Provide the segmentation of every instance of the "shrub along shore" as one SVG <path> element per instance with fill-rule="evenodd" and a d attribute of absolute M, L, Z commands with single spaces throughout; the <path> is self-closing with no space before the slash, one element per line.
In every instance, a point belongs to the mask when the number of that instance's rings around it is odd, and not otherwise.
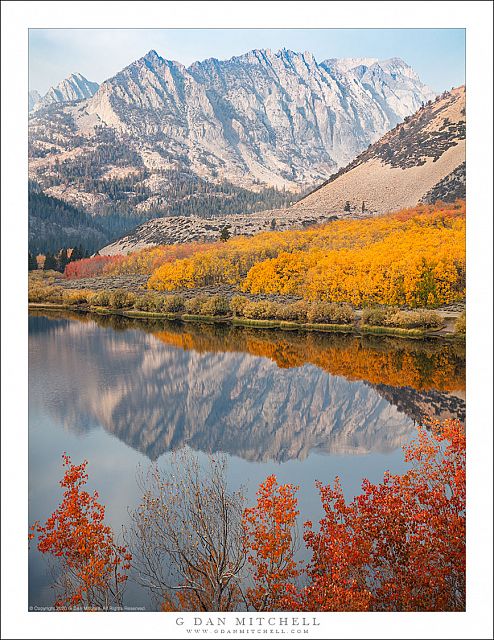
<path fill-rule="evenodd" d="M 444 318 L 439 312 L 425 309 L 404 310 L 394 307 L 371 307 L 358 311 L 347 303 L 317 302 L 301 300 L 289 303 L 275 302 L 267 300 L 253 300 L 238 294 L 230 298 L 220 295 L 200 295 L 190 298 L 175 294 L 166 295 L 150 292 L 140 295 L 124 289 L 108 291 L 73 290 L 55 286 L 43 286 L 35 285 L 29 287 L 29 304 L 33 307 L 66 308 L 96 313 L 124 315 L 130 317 L 144 317 L 178 319 L 185 321 L 229 323 L 253 327 L 384 334 L 407 337 L 452 336 L 461 337 L 464 333 L 465 321 L 463 316 L 459 317 L 454 331 L 446 331 Z"/>

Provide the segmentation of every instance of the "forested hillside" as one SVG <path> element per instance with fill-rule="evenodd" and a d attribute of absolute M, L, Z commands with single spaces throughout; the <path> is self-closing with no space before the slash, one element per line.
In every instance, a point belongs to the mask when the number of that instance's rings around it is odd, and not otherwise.
<path fill-rule="evenodd" d="M 29 226 L 29 251 L 34 254 L 38 253 L 55 252 L 62 248 L 72 247 L 82 244 L 87 251 L 94 252 L 112 238 L 111 234 L 99 224 L 93 220 L 91 216 L 77 208 L 58 199 L 48 196 L 43 193 L 30 190 L 28 196 Z"/>

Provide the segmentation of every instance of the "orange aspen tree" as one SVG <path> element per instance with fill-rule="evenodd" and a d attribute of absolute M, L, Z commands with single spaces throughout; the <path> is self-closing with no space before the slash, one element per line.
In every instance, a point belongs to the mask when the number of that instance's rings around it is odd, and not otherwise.
<path fill-rule="evenodd" d="M 111 527 L 104 524 L 105 507 L 98 502 L 99 496 L 97 492 L 90 494 L 83 488 L 89 478 L 86 471 L 87 461 L 79 465 L 72 464 L 70 457 L 65 454 L 62 456 L 65 472 L 60 484 L 64 490 L 62 502 L 44 524 L 37 522 L 32 526 L 29 536 L 30 540 L 37 538 L 37 547 L 40 552 L 54 557 L 61 563 L 56 568 L 59 572 L 54 586 L 58 592 L 54 607 L 60 610 L 108 611 L 122 606 L 123 588 L 127 579 L 126 571 L 130 568 L 132 557 L 125 547 L 116 544 Z"/>

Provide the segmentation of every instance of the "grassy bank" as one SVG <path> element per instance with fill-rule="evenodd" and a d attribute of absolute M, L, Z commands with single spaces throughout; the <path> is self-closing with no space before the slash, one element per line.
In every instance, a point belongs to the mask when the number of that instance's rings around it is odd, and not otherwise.
<path fill-rule="evenodd" d="M 391 335 L 397 337 L 404 336 L 402 337 L 423 338 L 428 336 L 426 331 L 419 329 L 404 329 L 396 327 L 389 327 L 375 326 L 362 324 L 360 327 L 362 333 L 366 333 L 376 335 Z"/>
<path fill-rule="evenodd" d="M 145 291 L 132 291 L 126 288 L 114 289 L 72 289 L 60 285 L 60 278 L 42 277 L 38 274 L 29 278 L 29 303 L 34 308 L 71 309 L 103 315 L 111 314 L 134 318 L 164 319 L 203 323 L 226 324 L 258 328 L 363 334 L 368 333 L 414 338 L 456 336 L 460 338 L 465 335 L 465 317 L 460 315 L 456 324 L 447 321 L 445 315 L 430 309 L 406 309 L 389 306 L 373 306 L 358 310 L 347 303 L 279 298 L 275 300 L 252 296 L 197 292 L 193 297 L 178 293 L 168 294 Z"/>
<path fill-rule="evenodd" d="M 30 302 L 29 309 L 68 310 L 100 315 L 111 315 L 137 319 L 176 320 L 187 322 L 211 324 L 223 324 L 263 329 L 271 329 L 299 331 L 343 333 L 358 335 L 366 334 L 375 335 L 385 335 L 389 336 L 416 339 L 433 338 L 451 338 L 464 339 L 464 334 L 459 334 L 452 332 L 439 332 L 435 330 L 413 329 L 405 329 L 397 327 L 389 327 L 375 326 L 363 324 L 357 320 L 350 324 L 322 323 L 313 323 L 267 319 L 254 319 L 225 315 L 219 316 L 173 312 L 149 312 L 132 309 L 120 309 L 82 304 L 70 304 L 43 302 L 36 303 Z"/>

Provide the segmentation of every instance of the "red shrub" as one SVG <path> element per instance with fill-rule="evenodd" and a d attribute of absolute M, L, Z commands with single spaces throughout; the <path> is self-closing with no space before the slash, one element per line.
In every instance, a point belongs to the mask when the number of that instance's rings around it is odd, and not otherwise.
<path fill-rule="evenodd" d="M 93 277 L 102 275 L 106 266 L 112 263 L 115 263 L 122 260 L 123 256 L 95 256 L 90 258 L 86 258 L 72 262 L 69 262 L 65 268 L 64 274 L 69 279 L 73 279 Z"/>

